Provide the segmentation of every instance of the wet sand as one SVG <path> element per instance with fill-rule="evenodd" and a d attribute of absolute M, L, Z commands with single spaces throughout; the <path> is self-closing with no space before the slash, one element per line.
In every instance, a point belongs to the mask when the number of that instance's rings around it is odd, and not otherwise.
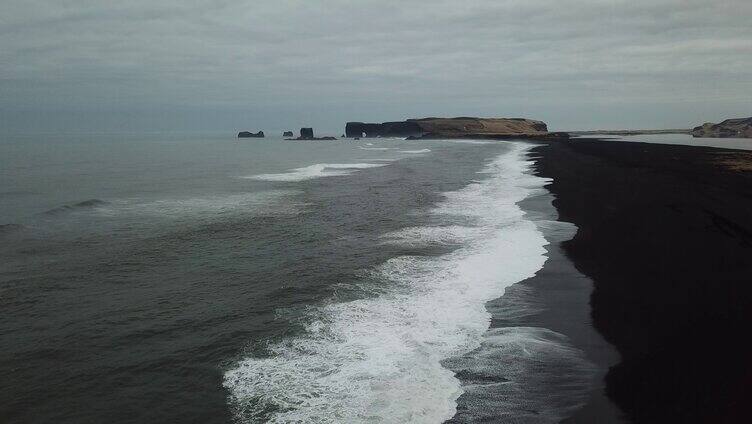
<path fill-rule="evenodd" d="M 571 223 L 558 221 L 558 213 L 552 203 L 555 199 L 553 194 L 547 193 L 542 195 L 529 198 L 520 203 L 529 218 L 536 222 L 550 244 L 546 246 L 547 260 L 542 269 L 533 277 L 517 284 L 527 289 L 527 298 L 534 297 L 538 312 L 528 315 L 515 324 L 549 329 L 566 336 L 573 347 L 582 351 L 586 360 L 593 364 L 596 368 L 589 382 L 590 387 L 586 403 L 572 412 L 570 417 L 562 422 L 572 424 L 621 423 L 626 422 L 622 412 L 606 395 L 604 378 L 609 368 L 619 362 L 620 357 L 616 349 L 603 338 L 593 326 L 589 303 L 593 287 L 592 280 L 578 271 L 564 253 L 562 243 L 572 239 L 578 228 Z M 511 325 L 504 322 L 493 322 L 492 327 Z M 488 308 L 493 311 L 493 303 Z M 540 155 L 533 153 L 534 158 Z"/>

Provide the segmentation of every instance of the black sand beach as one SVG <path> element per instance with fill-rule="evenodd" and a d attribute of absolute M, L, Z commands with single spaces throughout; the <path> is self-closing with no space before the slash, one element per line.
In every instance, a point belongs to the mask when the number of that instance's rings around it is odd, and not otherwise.
<path fill-rule="evenodd" d="M 535 147 L 538 175 L 555 179 L 549 186 L 561 221 L 572 222 L 579 228 L 575 237 L 562 243 L 563 250 L 580 272 L 593 280 L 594 288 L 590 299 L 593 325 L 618 351 L 623 359 L 606 373 L 606 393 L 634 423 L 692 422 L 723 423 L 752 422 L 752 414 L 745 402 L 752 392 L 752 351 L 747 340 L 752 316 L 752 155 L 748 152 L 710 148 L 578 139 Z M 596 422 L 598 404 L 605 404 L 597 398 L 582 410 L 593 412 L 577 422 Z"/>

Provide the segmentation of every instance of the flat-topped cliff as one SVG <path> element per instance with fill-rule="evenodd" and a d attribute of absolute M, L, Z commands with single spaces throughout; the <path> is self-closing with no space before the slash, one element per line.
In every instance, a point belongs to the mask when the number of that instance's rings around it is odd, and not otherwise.
<path fill-rule="evenodd" d="M 717 124 L 711 123 L 706 123 L 700 126 L 695 127 L 692 131 L 692 136 L 697 137 L 726 138 L 752 138 L 752 117 L 747 118 L 727 119 Z"/>
<path fill-rule="evenodd" d="M 402 121 L 378 123 L 348 122 L 346 126 L 346 137 L 403 137 L 426 138 L 569 138 L 565 133 L 551 133 L 544 122 L 536 120 L 520 118 L 480 118 L 472 117 L 440 118 L 430 117 L 432 118 L 412 119 Z"/>

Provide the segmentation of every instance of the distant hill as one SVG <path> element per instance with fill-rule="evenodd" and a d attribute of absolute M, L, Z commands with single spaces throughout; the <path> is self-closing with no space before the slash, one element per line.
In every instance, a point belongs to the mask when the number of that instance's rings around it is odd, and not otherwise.
<path fill-rule="evenodd" d="M 717 124 L 711 123 L 706 123 L 700 126 L 695 127 L 692 131 L 692 136 L 697 137 L 728 138 L 752 138 L 752 117 L 747 118 L 727 119 Z"/>

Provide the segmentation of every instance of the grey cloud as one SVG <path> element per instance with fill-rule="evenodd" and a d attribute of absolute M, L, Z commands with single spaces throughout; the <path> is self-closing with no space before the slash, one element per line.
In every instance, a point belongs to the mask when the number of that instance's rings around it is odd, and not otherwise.
<path fill-rule="evenodd" d="M 50 116 L 67 109 L 89 111 L 106 125 L 127 110 L 128 125 L 137 127 L 161 114 L 166 126 L 199 125 L 209 128 L 250 125 L 286 126 L 288 121 L 303 120 L 334 129 L 347 119 L 394 119 L 422 115 L 526 115 L 546 120 L 556 127 L 686 126 L 731 114 L 749 115 L 751 92 L 752 1 L 649 0 L 367 1 L 211 1 L 135 0 L 113 4 L 91 0 L 5 0 L 0 21 L 0 125 L 23 127 L 31 115 Z M 69 126 L 88 124 L 68 119 Z"/>

